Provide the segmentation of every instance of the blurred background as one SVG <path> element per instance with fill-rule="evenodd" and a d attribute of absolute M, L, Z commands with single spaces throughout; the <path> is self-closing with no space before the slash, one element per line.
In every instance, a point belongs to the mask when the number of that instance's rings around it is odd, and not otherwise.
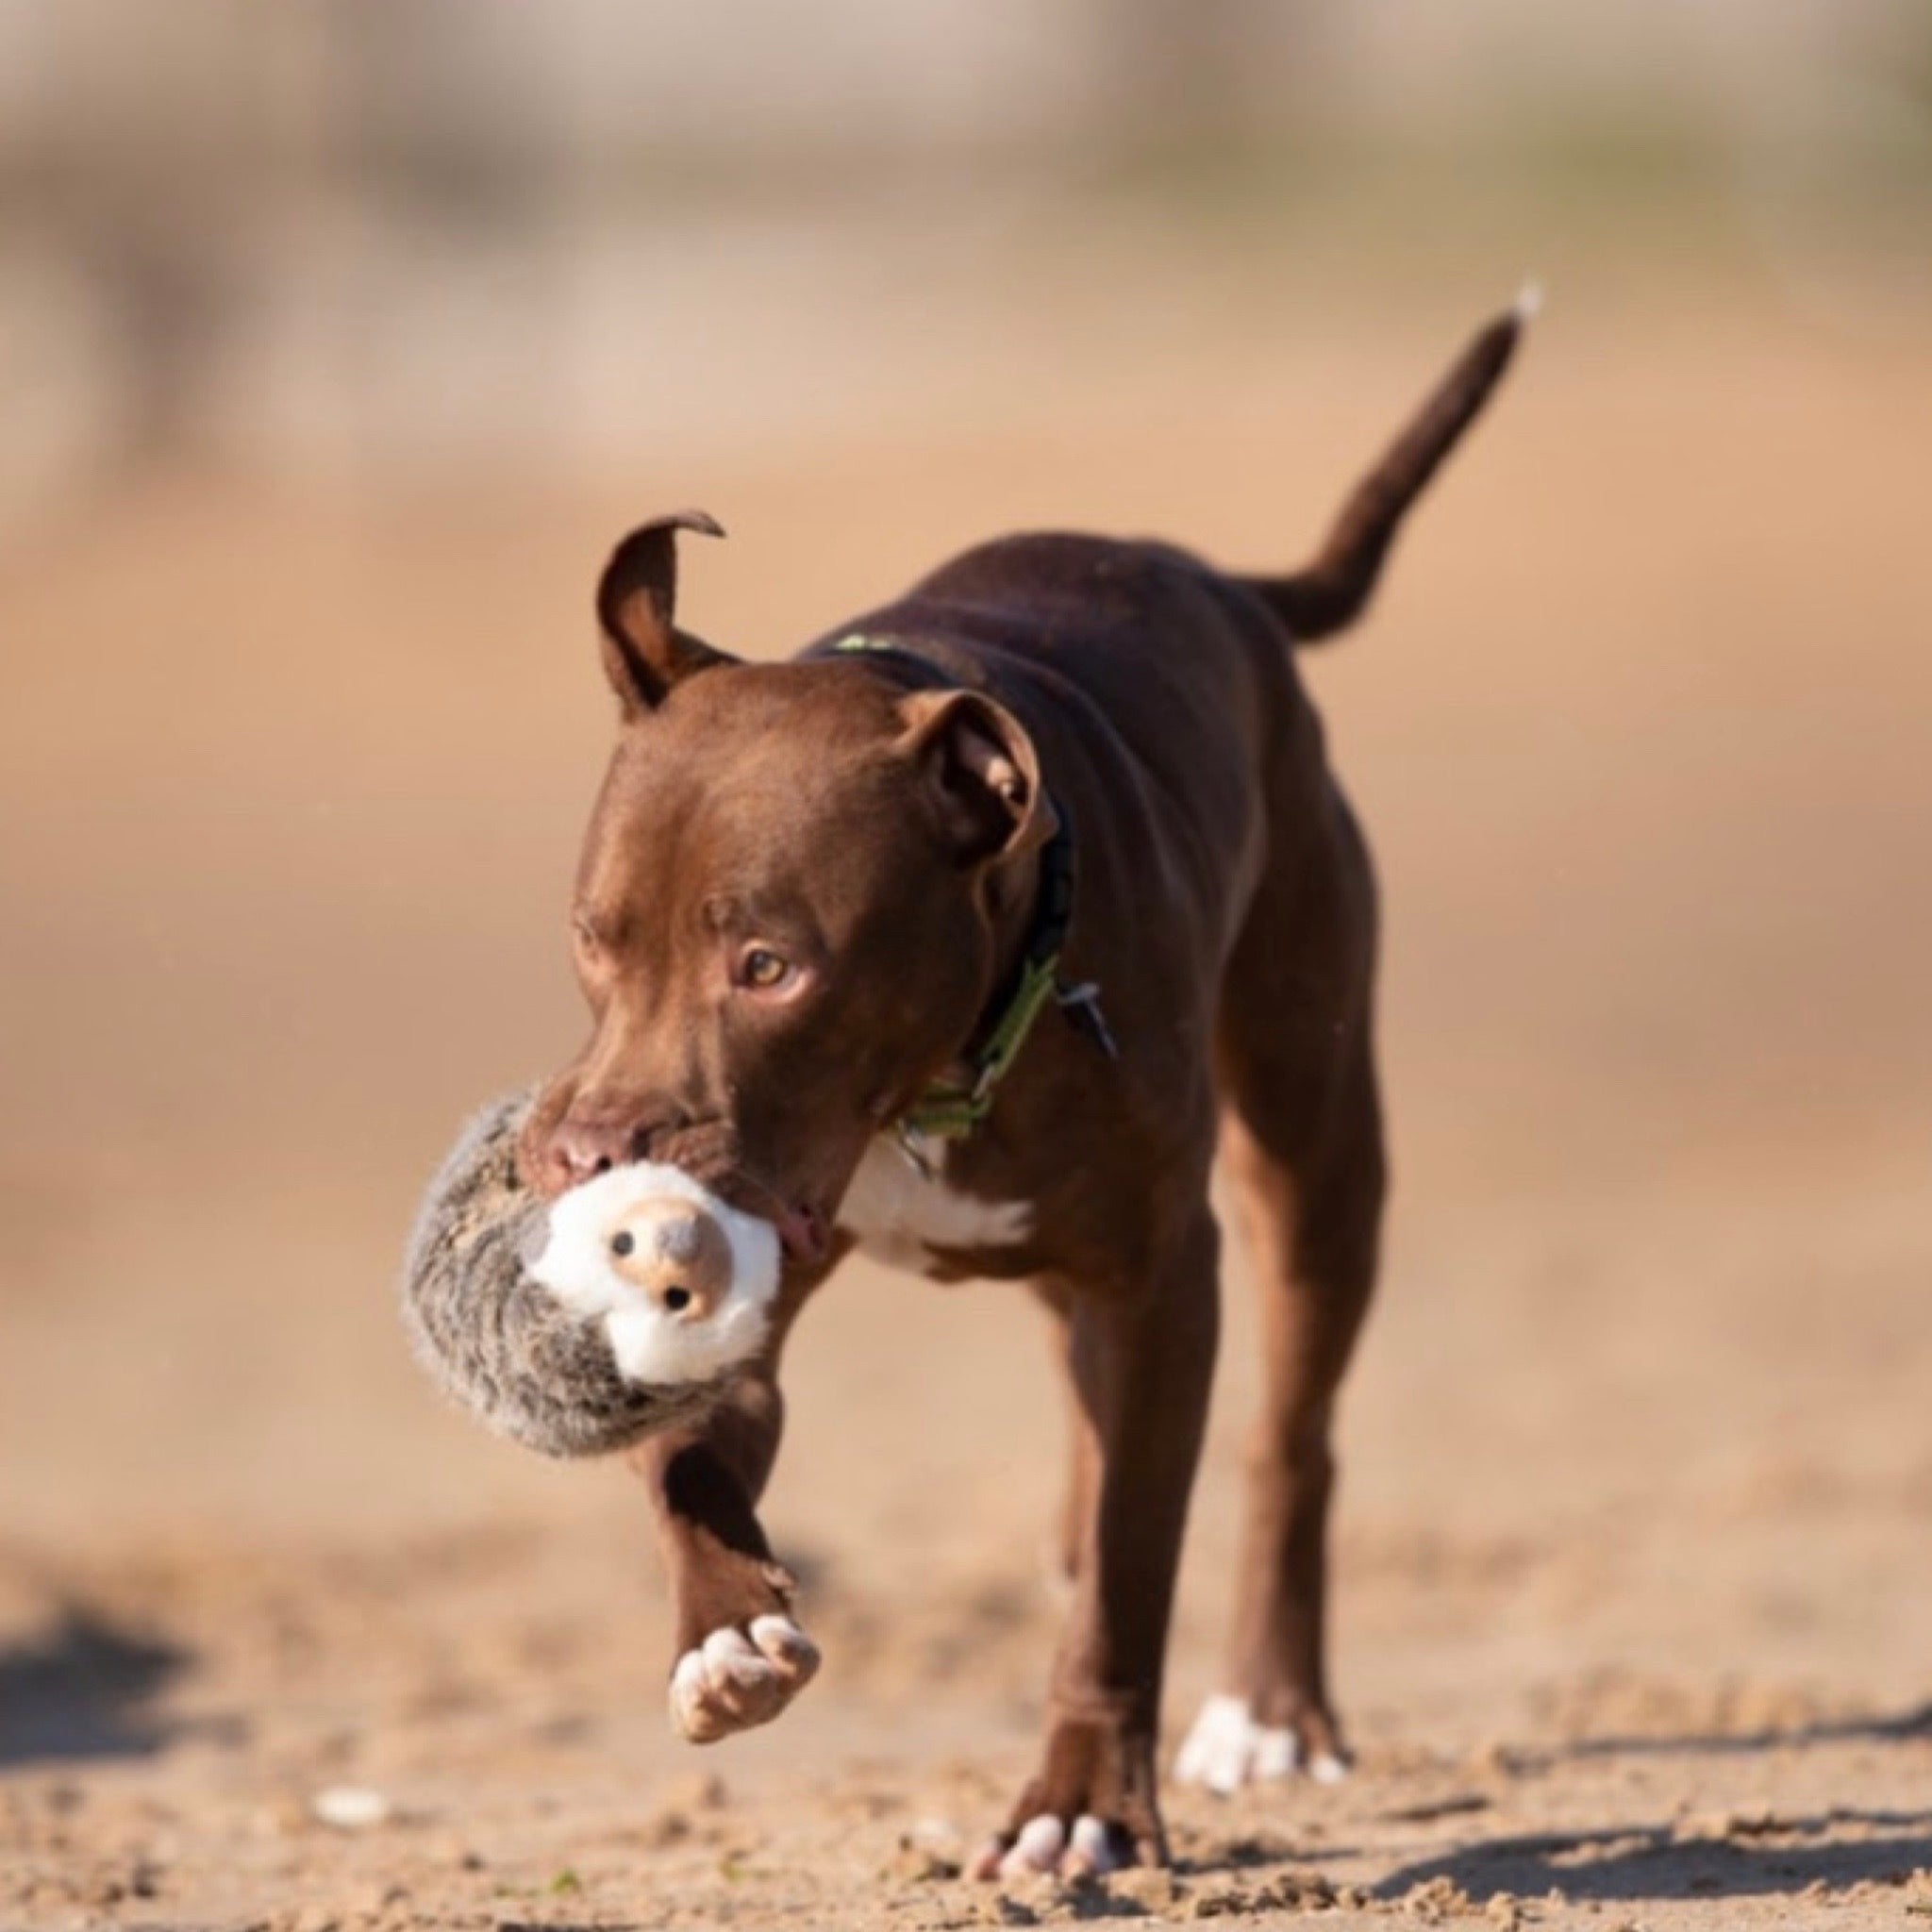
<path fill-rule="evenodd" d="M 1337 1670 L 1373 1782 L 1576 1745 L 1544 1788 L 1588 1824 L 1668 1810 L 1582 1744 L 1674 1740 L 1688 1804 L 1783 1788 L 1914 1794 L 1885 1857 L 1932 1868 L 1931 1434 L 1932 926 L 1932 13 L 1918 0 L 1066 1 L 674 8 L 600 0 L 0 0 L 0 1822 L 17 1913 L 301 1896 L 343 1874 L 460 1901 L 487 1881 L 441 1840 L 320 1841 L 261 1808 L 349 1776 L 440 1820 L 495 1790 L 496 1885 L 635 1859 L 593 1834 L 682 1759 L 660 1727 L 663 1610 L 639 1505 L 619 1471 L 545 1467 L 444 1410 L 409 1364 L 393 1313 L 395 1263 L 416 1191 L 467 1108 L 563 1060 L 579 1036 L 561 912 L 610 725 L 589 619 L 594 569 L 630 523 L 694 502 L 733 534 L 688 552 L 681 615 L 727 648 L 779 654 L 986 534 L 1041 524 L 1164 534 L 1242 568 L 1288 565 L 1471 328 L 1536 275 L 1550 306 L 1492 411 L 1418 511 L 1372 621 L 1307 667 L 1375 844 L 1390 906 L 1384 1019 L 1399 1188 L 1384 1293 L 1345 1409 Z M 825 1678 L 785 1724 L 718 1760 L 754 1791 L 816 1764 L 917 1767 L 957 1746 L 1019 1767 L 1052 1637 L 1036 1563 L 1058 1476 L 1059 1417 L 1033 1318 L 1003 1289 L 944 1293 L 858 1267 L 804 1329 L 771 1521 L 829 1652 Z M 1238 1260 L 1227 1356 L 1179 1615 L 1176 1699 L 1211 1684 L 1249 1383 Z M 1340 1812 L 1368 1882 L 1404 1869 L 1366 1815 Z M 1796 1882 L 1874 1879 L 1830 1830 Z M 579 1798 L 535 1823 L 532 1788 Z"/>

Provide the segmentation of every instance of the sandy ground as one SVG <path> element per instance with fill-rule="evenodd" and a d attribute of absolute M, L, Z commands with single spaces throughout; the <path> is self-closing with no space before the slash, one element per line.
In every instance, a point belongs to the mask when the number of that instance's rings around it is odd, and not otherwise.
<path fill-rule="evenodd" d="M 1041 1560 L 1058 1474 L 1059 1419 L 1034 1316 L 1008 1290 L 937 1291 L 857 1266 L 807 1324 L 791 1378 L 794 1426 L 767 1512 L 827 1657 L 822 1680 L 777 1727 L 701 1754 L 667 1734 L 665 1609 L 639 1502 L 615 1470 L 552 1467 L 486 1439 L 419 1382 L 393 1321 L 392 1267 L 416 1187 L 469 1105 L 561 1058 L 577 1034 L 558 914 L 606 726 L 584 612 L 598 551 L 635 512 L 701 501 L 735 532 L 690 561 L 686 608 L 719 641 L 774 650 L 990 529 L 1046 521 L 1168 532 L 1251 563 L 1290 558 L 1457 337 L 1464 309 L 1314 322 L 1287 280 L 1246 304 L 1138 314 L 1110 351 L 1013 357 L 926 408 L 769 450 L 655 452 L 627 485 L 319 497 L 212 479 L 122 492 L 3 558 L 0 1204 L 0 1926 L 941 1926 L 1089 1917 L 1477 1921 L 1557 1926 L 1890 1925 L 1932 1914 L 1932 755 L 1931 545 L 1932 336 L 1849 337 L 1760 291 L 1557 307 L 1514 388 L 1421 518 L 1371 626 L 1311 671 L 1378 850 L 1391 910 L 1386 1020 L 1400 1186 L 1384 1291 L 1344 1413 L 1336 1670 L 1361 1765 L 1346 1787 L 1169 1800 L 1180 1867 L 1080 1892 L 974 1890 L 947 1875 L 1025 1770 L 1056 1613 Z M 1250 1375 L 1239 1280 L 1172 1657 L 1171 1729 L 1213 1683 Z"/>

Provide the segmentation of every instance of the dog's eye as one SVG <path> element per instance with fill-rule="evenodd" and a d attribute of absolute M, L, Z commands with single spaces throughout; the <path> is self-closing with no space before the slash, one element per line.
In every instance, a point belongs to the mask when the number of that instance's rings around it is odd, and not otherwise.
<path fill-rule="evenodd" d="M 782 987 L 792 977 L 794 969 L 779 955 L 765 946 L 750 946 L 740 957 L 737 975 L 740 985 L 755 991 L 771 991 Z"/>

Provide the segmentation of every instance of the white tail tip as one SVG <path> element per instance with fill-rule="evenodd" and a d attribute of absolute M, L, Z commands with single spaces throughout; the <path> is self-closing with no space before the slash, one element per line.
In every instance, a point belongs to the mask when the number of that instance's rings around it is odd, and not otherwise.
<path fill-rule="evenodd" d="M 1541 282 L 1531 277 L 1524 283 L 1511 307 L 1511 313 L 1519 325 L 1526 325 L 1540 313 L 1543 306 L 1544 291 Z"/>

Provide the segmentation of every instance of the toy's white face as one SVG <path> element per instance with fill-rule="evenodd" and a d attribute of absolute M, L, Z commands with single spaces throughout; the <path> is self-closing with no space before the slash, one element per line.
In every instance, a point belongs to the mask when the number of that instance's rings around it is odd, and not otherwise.
<path fill-rule="evenodd" d="M 587 1317 L 602 1317 L 618 1370 L 627 1380 L 658 1386 L 708 1380 L 752 1357 L 764 1340 L 778 1282 L 780 1253 L 777 1233 L 770 1224 L 735 1209 L 675 1168 L 651 1162 L 615 1168 L 560 1194 L 550 1206 L 546 1243 L 530 1268 L 531 1275 L 567 1307 Z M 709 1307 L 690 1306 L 688 1297 L 654 1298 L 617 1264 L 629 1254 L 629 1229 L 645 1205 L 670 1198 L 690 1202 L 722 1229 L 730 1250 L 730 1280 Z"/>

